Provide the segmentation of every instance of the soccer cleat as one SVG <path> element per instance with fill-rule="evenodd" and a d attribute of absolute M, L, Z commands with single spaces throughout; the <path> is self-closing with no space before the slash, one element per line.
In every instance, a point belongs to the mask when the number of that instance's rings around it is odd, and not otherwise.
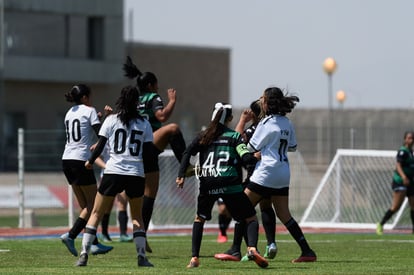
<path fill-rule="evenodd" d="M 227 252 L 223 253 L 215 254 L 214 257 L 215 259 L 225 261 L 240 261 L 241 259 L 241 255 L 239 251 L 234 251 L 228 250 Z"/>
<path fill-rule="evenodd" d="M 218 237 L 217 238 L 217 242 L 220 243 L 226 243 L 228 241 L 228 237 L 219 233 Z"/>
<path fill-rule="evenodd" d="M 75 247 L 74 243 L 74 239 L 69 238 L 69 233 L 66 233 L 62 235 L 61 234 L 60 238 L 62 242 L 67 248 L 72 255 L 74 256 L 78 256 L 78 253 Z"/>
<path fill-rule="evenodd" d="M 376 231 L 377 235 L 383 235 L 383 225 L 382 225 L 379 223 L 377 223 Z"/>
<path fill-rule="evenodd" d="M 76 266 L 87 266 L 88 258 L 88 254 L 86 253 L 82 253 L 79 258 L 76 264 Z"/>
<path fill-rule="evenodd" d="M 189 264 L 188 263 L 187 268 L 195 268 L 199 267 L 200 264 L 199 261 L 198 257 L 192 257 Z"/>
<path fill-rule="evenodd" d="M 317 257 L 314 251 L 310 250 L 310 251 L 306 253 L 302 253 L 302 254 L 299 258 L 292 260 L 292 263 L 309 262 L 315 262 L 317 259 Z"/>
<path fill-rule="evenodd" d="M 126 234 L 121 234 L 119 240 L 121 242 L 131 242 L 133 241 L 133 237 L 131 237 Z"/>
<path fill-rule="evenodd" d="M 270 259 L 274 259 L 277 253 L 277 247 L 275 243 L 271 243 L 271 244 L 266 246 L 266 250 L 263 256 L 266 258 Z"/>
<path fill-rule="evenodd" d="M 248 254 L 246 254 L 241 258 L 241 262 L 246 262 L 250 260 L 248 256 Z"/>
<path fill-rule="evenodd" d="M 152 253 L 153 252 L 151 247 L 149 245 L 146 239 L 145 247 L 145 251 L 149 253 Z"/>
<path fill-rule="evenodd" d="M 255 250 L 253 249 L 252 249 L 248 251 L 248 258 L 256 263 L 259 267 L 264 268 L 266 268 L 268 265 L 268 261 Z"/>
<path fill-rule="evenodd" d="M 99 239 L 103 242 L 112 242 L 112 240 L 109 235 L 110 234 L 105 233 L 101 233 L 103 234 L 99 235 Z"/>
<path fill-rule="evenodd" d="M 91 250 L 92 255 L 105 254 L 112 250 L 114 248 L 111 246 L 107 246 L 100 243 L 99 243 L 95 245 L 93 244 L 92 243 L 90 252 Z"/>
<path fill-rule="evenodd" d="M 138 266 L 143 267 L 154 267 L 154 265 L 148 261 L 148 259 L 144 256 L 138 256 Z"/>

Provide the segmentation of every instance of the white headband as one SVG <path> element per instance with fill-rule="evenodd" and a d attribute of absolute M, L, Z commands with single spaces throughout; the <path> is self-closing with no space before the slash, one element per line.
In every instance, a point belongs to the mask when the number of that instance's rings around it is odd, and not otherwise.
<path fill-rule="evenodd" d="M 214 120 L 216 116 L 218 111 L 223 108 L 223 111 L 220 119 L 219 122 L 224 125 L 226 116 L 227 116 L 227 111 L 232 109 L 232 105 L 228 104 L 223 104 L 219 102 L 217 104 L 216 102 L 214 109 L 211 120 L 212 121 Z"/>

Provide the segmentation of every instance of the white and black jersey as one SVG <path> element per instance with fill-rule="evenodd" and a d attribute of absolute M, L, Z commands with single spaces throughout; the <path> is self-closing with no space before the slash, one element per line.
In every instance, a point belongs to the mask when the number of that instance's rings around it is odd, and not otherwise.
<path fill-rule="evenodd" d="M 294 128 L 290 121 L 287 117 L 278 115 L 272 115 L 263 119 L 258 125 L 253 135 L 249 141 L 248 146 L 249 150 L 253 152 L 256 151 L 261 151 L 261 158 L 257 163 L 254 171 L 250 179 L 254 183 L 267 187 L 277 189 L 287 187 L 289 186 L 290 178 L 290 170 L 288 160 L 287 152 L 296 150 L 297 143 Z"/>
<path fill-rule="evenodd" d="M 82 104 L 73 106 L 67 113 L 64 120 L 66 132 L 66 143 L 64 152 L 62 158 L 64 160 L 79 160 L 86 161 L 90 155 L 90 148 L 96 140 L 96 135 L 94 131 L 92 126 L 101 124 L 99 118 L 95 108 Z"/>
<path fill-rule="evenodd" d="M 107 138 L 110 150 L 109 151 L 110 156 L 103 174 L 113 174 L 139 176 L 144 177 L 144 169 L 142 152 L 144 143 L 153 141 L 153 135 L 151 125 L 147 120 L 138 118 L 130 121 L 128 127 L 121 122 L 116 114 L 115 115 L 111 115 L 106 118 L 99 132 L 99 136 Z"/>

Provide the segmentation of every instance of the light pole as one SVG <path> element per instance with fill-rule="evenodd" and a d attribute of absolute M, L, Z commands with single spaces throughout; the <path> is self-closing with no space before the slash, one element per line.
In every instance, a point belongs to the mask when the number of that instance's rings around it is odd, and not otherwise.
<path fill-rule="evenodd" d="M 336 98 L 338 102 L 341 109 L 343 109 L 343 105 L 346 99 L 346 93 L 342 90 L 338 90 L 336 94 Z"/>
<path fill-rule="evenodd" d="M 327 140 L 328 156 L 329 160 L 331 159 L 332 155 L 332 143 L 333 145 L 332 137 L 333 117 L 332 107 L 333 102 L 332 97 L 333 97 L 332 93 L 332 76 L 335 71 L 336 71 L 337 65 L 336 61 L 333 58 L 330 57 L 326 58 L 323 64 L 323 68 L 328 77 L 328 125 L 327 136 L 328 134 Z"/>

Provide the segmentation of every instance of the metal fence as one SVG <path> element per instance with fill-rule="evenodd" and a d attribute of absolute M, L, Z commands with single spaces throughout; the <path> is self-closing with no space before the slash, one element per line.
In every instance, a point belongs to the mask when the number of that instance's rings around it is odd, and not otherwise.
<path fill-rule="evenodd" d="M 8 178 L 3 180 L 0 186 L 1 192 L 5 197 L 9 194 L 14 194 L 0 205 L 0 209 L 19 210 L 19 227 L 44 226 L 43 224 L 31 224 L 27 222 L 27 215 L 42 213 L 42 215 L 67 215 L 69 221 L 61 226 L 72 225 L 74 214 L 77 210 L 77 204 L 72 198 L 72 193 L 61 170 L 61 157 L 64 146 L 63 142 L 64 136 L 62 132 L 51 130 L 27 130 L 19 129 L 18 156 L 19 169 L 14 179 L 17 184 L 13 184 L 13 174 L 8 174 Z M 196 198 L 198 191 L 198 180 L 194 177 L 187 180 L 183 190 L 176 188 L 175 180 L 178 169 L 178 163 L 170 150 L 166 150 L 160 157 L 160 185 L 158 195 L 155 203 L 153 217 L 150 228 L 179 227 L 191 227 L 194 218 L 196 207 Z M 290 198 L 291 210 L 294 216 L 299 219 L 309 202 L 310 198 L 319 182 L 313 179 L 300 153 L 289 153 L 290 164 L 292 173 Z M 217 226 L 217 211 L 216 207 L 213 211 L 213 219 L 206 226 Z"/>

